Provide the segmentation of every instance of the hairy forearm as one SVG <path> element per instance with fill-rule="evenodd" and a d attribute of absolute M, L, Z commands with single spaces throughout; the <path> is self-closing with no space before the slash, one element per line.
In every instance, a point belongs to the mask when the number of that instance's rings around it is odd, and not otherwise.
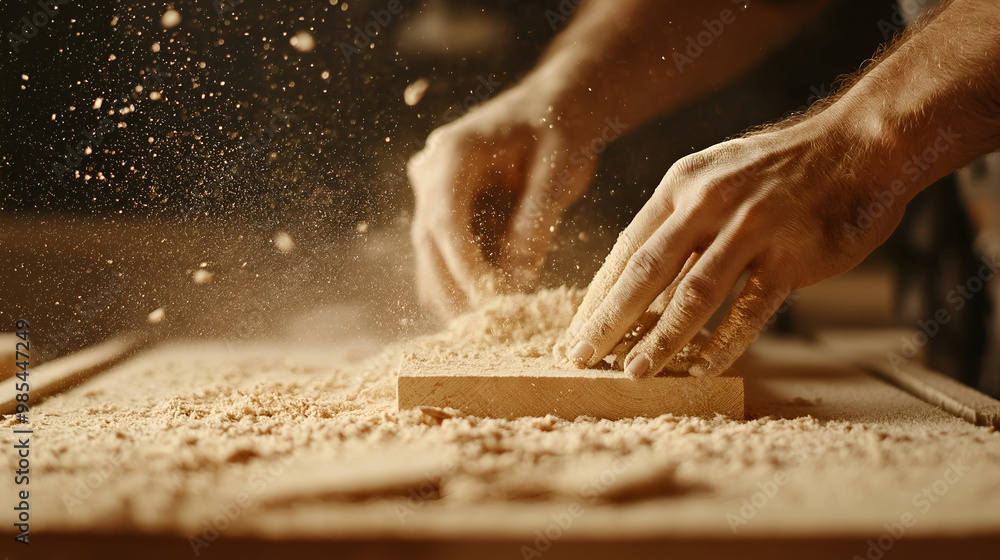
<path fill-rule="evenodd" d="M 526 82 L 552 99 L 565 118 L 586 121 L 593 118 L 603 119 L 612 110 L 627 125 L 636 125 L 658 114 L 672 110 L 702 93 L 725 84 L 757 63 L 764 55 L 788 41 L 801 26 L 827 4 L 827 0 L 776 3 L 717 0 L 694 2 L 679 0 L 586 0 L 569 22 L 567 28 L 555 38 Z"/>
<path fill-rule="evenodd" d="M 884 185 L 900 181 L 906 186 L 906 201 L 941 177 L 981 155 L 1000 148 L 1000 8 L 994 0 L 956 0 L 943 5 L 920 21 L 868 67 L 855 83 L 816 116 L 869 148 L 875 164 L 886 173 L 879 178 Z"/>

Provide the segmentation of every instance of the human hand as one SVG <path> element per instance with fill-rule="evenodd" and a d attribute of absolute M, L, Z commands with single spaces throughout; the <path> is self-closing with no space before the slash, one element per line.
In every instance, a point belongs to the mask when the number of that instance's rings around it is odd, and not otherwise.
<path fill-rule="evenodd" d="M 528 290 L 535 282 L 555 230 L 564 212 L 587 190 L 596 169 L 596 154 L 579 150 L 580 137 L 590 138 L 585 119 L 566 119 L 531 82 L 521 84 L 431 133 L 423 150 L 412 157 L 406 169 L 417 201 L 411 233 L 416 253 L 417 283 L 421 302 L 445 317 L 456 315 L 483 296 L 499 291 Z"/>
<path fill-rule="evenodd" d="M 592 367 L 613 351 L 631 378 L 655 376 L 691 340 L 728 295 L 745 271 L 750 275 L 721 324 L 688 371 L 695 376 L 718 376 L 740 356 L 791 290 L 808 285 L 852 268 L 884 241 L 900 221 L 908 197 L 898 192 L 903 182 L 892 182 L 896 201 L 884 204 L 891 178 L 878 156 L 885 151 L 826 119 L 816 116 L 793 126 L 729 141 L 679 160 L 670 168 L 651 198 L 621 236 L 592 283 L 570 327 L 555 350 L 582 367 Z M 865 228 L 855 226 L 858 209 L 883 208 Z M 659 316 L 650 327 L 647 309 L 656 301 Z"/>

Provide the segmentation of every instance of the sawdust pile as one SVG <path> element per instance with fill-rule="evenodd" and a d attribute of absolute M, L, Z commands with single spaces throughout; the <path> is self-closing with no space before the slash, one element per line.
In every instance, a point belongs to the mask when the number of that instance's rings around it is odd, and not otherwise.
<path fill-rule="evenodd" d="M 498 353 L 522 357 L 548 357 L 553 354 L 552 350 L 572 319 L 586 291 L 577 288 L 561 287 L 536 294 L 517 294 L 499 297 L 487 302 L 475 312 L 463 315 L 453 320 L 445 331 L 413 342 L 411 346 L 413 352 L 425 356 L 438 359 L 459 358 L 473 359 L 492 356 Z"/>
<path fill-rule="evenodd" d="M 956 461 L 966 470 L 935 515 L 973 520 L 968 503 L 983 504 L 1000 512 L 1000 436 L 995 432 L 936 415 L 931 430 L 904 424 L 817 420 L 802 403 L 791 403 L 777 416 L 744 421 L 666 416 L 612 422 L 585 418 L 569 421 L 551 417 L 499 420 L 395 410 L 395 370 L 406 351 L 472 357 L 503 351 L 524 356 L 546 356 L 580 302 L 580 291 L 562 288 L 530 296 L 510 296 L 455 321 L 443 332 L 386 348 L 359 338 L 333 347 L 303 346 L 277 340 L 232 344 L 194 340 L 157 347 L 89 382 L 34 408 L 33 511 L 40 531 L 115 527 L 198 535 L 223 505 L 245 495 L 249 500 L 236 526 L 252 531 L 261 519 L 299 503 L 336 511 L 373 503 L 411 504 L 413 487 L 430 503 L 442 507 L 513 501 L 551 501 L 585 497 L 589 505 L 611 501 L 664 500 L 725 528 L 727 516 L 782 472 L 782 491 L 767 513 L 797 519 L 803 506 L 821 511 L 832 503 L 848 504 L 854 520 L 882 514 L 861 506 L 875 496 L 893 512 L 906 506 L 915 488 L 938 479 Z M 384 483 L 346 475 L 350 462 L 363 456 L 388 469 Z M 12 444 L 11 420 L 4 420 L 0 440 L 8 449 Z M 385 509 L 386 527 L 399 529 L 398 510 Z M 283 487 L 291 479 L 311 479 L 306 491 Z M 379 460 L 401 451 L 414 454 L 414 461 Z M 13 495 L 12 477 L 2 477 L 0 492 Z M 0 461 L 10 473 L 14 459 L 8 452 Z"/>

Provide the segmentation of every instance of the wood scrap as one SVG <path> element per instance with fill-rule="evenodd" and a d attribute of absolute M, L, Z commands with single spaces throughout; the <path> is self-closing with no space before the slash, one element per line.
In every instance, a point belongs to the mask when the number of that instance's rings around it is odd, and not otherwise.
<path fill-rule="evenodd" d="M 875 331 L 829 331 L 820 334 L 818 338 L 828 348 L 841 359 L 847 359 L 868 372 L 924 401 L 976 425 L 1000 428 L 1000 402 L 970 387 L 923 366 L 919 354 L 908 358 L 901 350 L 902 341 L 912 337 L 913 331 L 905 329 L 892 329 Z"/>
<path fill-rule="evenodd" d="M 65 390 L 103 371 L 130 356 L 148 341 L 149 337 L 146 333 L 125 333 L 104 342 L 64 357 L 59 358 L 29 369 L 28 381 L 30 385 L 30 406 L 36 404 L 48 397 Z M 14 413 L 18 403 L 15 383 L 5 381 L 0 388 L 0 415 L 8 415 Z"/>

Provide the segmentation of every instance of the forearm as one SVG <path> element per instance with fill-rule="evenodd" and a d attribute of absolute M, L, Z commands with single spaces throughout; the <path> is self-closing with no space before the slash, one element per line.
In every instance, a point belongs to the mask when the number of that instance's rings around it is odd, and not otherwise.
<path fill-rule="evenodd" d="M 1000 148 L 1000 7 L 992 0 L 956 0 L 939 9 L 921 22 L 867 69 L 859 80 L 817 116 L 836 128 L 844 131 L 848 140 L 868 147 L 873 172 L 878 168 L 882 187 L 903 182 L 906 192 L 903 198 L 907 201 L 938 179 L 981 155 Z"/>
<path fill-rule="evenodd" d="M 599 122 L 611 111 L 628 126 L 637 125 L 656 115 L 672 110 L 702 93 L 726 83 L 750 68 L 769 52 L 787 42 L 803 23 L 815 15 L 828 0 L 777 3 L 713 0 L 702 2 L 651 0 L 587 0 L 582 4 L 565 31 L 555 38 L 535 69 L 525 80 L 526 86 L 544 92 L 566 119 L 584 122 L 593 119 Z"/>

